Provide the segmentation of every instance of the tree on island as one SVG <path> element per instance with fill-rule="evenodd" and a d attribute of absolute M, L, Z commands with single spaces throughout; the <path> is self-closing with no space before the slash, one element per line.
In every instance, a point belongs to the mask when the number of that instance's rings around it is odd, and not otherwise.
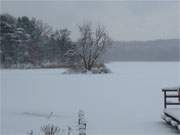
<path fill-rule="evenodd" d="M 82 62 L 83 68 L 89 71 L 90 70 L 96 65 L 97 61 L 104 53 L 108 46 L 109 45 L 111 44 L 111 41 L 106 30 L 104 26 L 100 25 L 97 26 L 93 32 L 93 29 L 91 23 L 84 23 L 83 25 L 79 26 L 80 37 L 77 42 L 77 43 L 73 49 L 74 50 L 70 50 L 67 52 L 69 56 L 70 56 L 73 58 L 78 56 Z"/>

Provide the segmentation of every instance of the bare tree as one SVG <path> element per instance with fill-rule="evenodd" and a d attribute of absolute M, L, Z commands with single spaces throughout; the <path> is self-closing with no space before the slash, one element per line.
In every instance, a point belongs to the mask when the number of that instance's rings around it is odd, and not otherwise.
<path fill-rule="evenodd" d="M 41 129 L 44 134 L 45 135 L 55 135 L 59 133 L 60 132 L 60 128 L 53 125 L 46 125 L 42 127 L 41 128 Z"/>
<path fill-rule="evenodd" d="M 95 66 L 96 63 L 99 57 L 103 54 L 106 49 L 109 44 L 110 46 L 110 39 L 107 32 L 106 31 L 104 26 L 100 25 L 99 24 L 93 32 L 92 26 L 90 23 L 86 23 L 80 26 L 79 25 L 80 36 L 73 54 L 75 54 L 79 56 L 81 58 L 83 66 L 86 70 L 91 70 L 93 66 Z M 72 56 L 72 51 L 71 54 Z"/>

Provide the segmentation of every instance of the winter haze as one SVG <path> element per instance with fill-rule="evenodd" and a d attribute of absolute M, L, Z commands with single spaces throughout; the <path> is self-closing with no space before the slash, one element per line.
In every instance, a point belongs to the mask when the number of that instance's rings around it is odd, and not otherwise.
<path fill-rule="evenodd" d="M 15 16 L 21 16 L 36 17 L 42 20 L 52 26 L 56 29 L 68 28 L 72 32 L 71 34 L 72 40 L 76 41 L 79 34 L 77 26 L 83 22 L 90 21 L 97 24 L 101 24 L 105 25 L 108 32 L 114 42 L 111 48 L 105 56 L 105 59 L 107 56 L 107 61 L 175 61 L 179 61 L 180 42 L 179 44 L 180 30 L 180 7 L 180 2 L 176 1 L 161 1 L 157 2 L 145 1 L 90 1 L 67 1 L 69 2 L 61 1 L 2 1 L 2 13 L 10 13 Z M 155 40 L 154 42 L 151 40 Z"/>
<path fill-rule="evenodd" d="M 143 40 L 166 39 L 172 39 L 179 38 L 179 24 L 180 13 L 179 9 L 180 3 L 177 1 L 161 1 L 157 2 L 153 1 L 108 1 L 71 1 L 66 2 L 64 1 L 22 1 L 1 1 L 2 5 L 1 5 L 3 13 L 10 13 L 15 16 L 21 16 L 36 17 L 42 20 L 55 28 L 69 28 L 72 32 L 72 37 L 74 40 L 77 39 L 78 31 L 77 26 L 83 22 L 89 20 L 96 23 L 101 23 L 107 27 L 107 29 L 113 40 L 120 40 L 124 41 L 137 40 Z"/>
<path fill-rule="evenodd" d="M 1 0 L 0 5 L 0 35 L 0 57 L 1 61 L 0 66 L 0 92 L 1 96 L 0 109 L 0 134 L 5 135 L 47 135 L 41 129 L 48 130 L 53 128 L 45 128 L 52 124 L 60 128 L 60 134 L 47 134 L 50 135 L 151 135 L 179 135 L 180 125 L 176 120 L 180 120 L 179 114 L 180 110 L 180 98 L 179 87 L 175 91 L 175 95 L 168 95 L 173 99 L 168 100 L 169 104 L 175 103 L 177 106 L 170 107 L 177 109 L 174 120 L 164 113 L 164 98 L 161 88 L 180 86 L 180 1 L 176 0 L 145 0 L 108 1 L 99 0 L 89 1 L 37 0 L 21 0 L 17 1 L 13 0 Z M 165 111 L 172 112 L 169 108 Z M 174 127 L 170 126 L 171 123 Z"/>

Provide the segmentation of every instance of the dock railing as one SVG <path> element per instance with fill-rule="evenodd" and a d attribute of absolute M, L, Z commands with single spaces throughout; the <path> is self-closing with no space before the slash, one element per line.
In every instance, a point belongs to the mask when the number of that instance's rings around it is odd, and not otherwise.
<path fill-rule="evenodd" d="M 180 105 L 180 87 L 175 87 L 177 88 L 163 88 L 162 90 L 164 94 L 164 108 L 167 108 L 169 106 L 176 105 Z M 167 99 L 174 99 L 176 100 L 171 101 Z"/>

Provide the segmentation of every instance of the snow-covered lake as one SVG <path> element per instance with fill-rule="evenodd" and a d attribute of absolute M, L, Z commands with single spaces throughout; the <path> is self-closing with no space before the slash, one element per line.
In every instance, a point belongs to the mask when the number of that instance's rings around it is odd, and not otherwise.
<path fill-rule="evenodd" d="M 63 69 L 45 69 L 23 70 L 1 70 L 1 89 L 2 121 L 1 126 L 3 135 L 18 135 L 26 133 L 32 129 L 37 133 L 40 128 L 43 124 L 52 123 L 64 128 L 68 125 L 72 126 L 74 129 L 77 124 L 77 113 L 79 109 L 85 110 L 87 121 L 87 135 L 119 135 L 134 134 L 143 135 L 150 134 L 157 135 L 164 134 L 174 135 L 178 134 L 176 130 L 172 129 L 163 122 L 160 117 L 163 109 L 163 96 L 161 90 L 162 87 L 180 86 L 180 63 L 176 62 L 119 62 L 107 64 L 107 65 L 111 70 L 112 74 L 95 75 L 87 74 L 89 75 L 80 74 L 68 75 L 62 74 Z M 54 117 L 48 119 L 31 115 L 23 115 L 22 112 L 35 113 L 45 115 L 47 115 L 51 112 L 59 117 Z"/>

